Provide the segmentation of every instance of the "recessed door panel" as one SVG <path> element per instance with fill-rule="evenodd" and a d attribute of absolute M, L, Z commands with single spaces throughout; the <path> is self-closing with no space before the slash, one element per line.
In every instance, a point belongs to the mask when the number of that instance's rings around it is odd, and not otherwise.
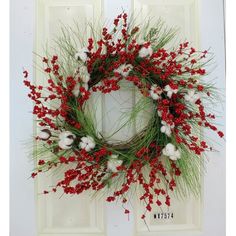
<path fill-rule="evenodd" d="M 91 193 L 87 193 L 77 196 L 70 196 L 59 192 L 54 194 L 44 195 L 40 193 L 57 182 L 61 178 L 63 177 L 63 170 L 60 170 L 56 173 L 47 172 L 47 174 L 39 176 L 36 187 L 37 197 L 37 206 L 38 218 L 37 216 L 38 232 L 38 236 L 55 235 L 60 235 L 64 236 L 71 235 L 100 235 L 104 235 L 103 208 L 103 201 L 96 199 L 90 199 Z M 45 44 L 51 45 L 46 49 L 53 53 L 53 40 L 61 34 L 61 27 L 65 26 L 78 27 L 82 33 L 87 32 L 88 22 L 92 22 L 96 19 L 101 16 L 102 5 L 102 1 L 98 0 L 37 0 L 36 47 L 35 49 L 38 55 L 44 56 Z M 42 84 L 45 76 L 38 69 L 36 72 L 36 79 L 37 83 Z M 36 57 L 36 66 L 41 66 L 40 58 Z M 76 45 L 80 45 L 79 40 Z"/>
<path fill-rule="evenodd" d="M 132 0 L 132 7 L 135 13 L 139 22 L 150 21 L 151 24 L 155 24 L 160 18 L 165 21 L 167 27 L 173 27 L 178 29 L 177 36 L 173 42 L 169 43 L 167 47 L 170 47 L 186 40 L 186 39 L 195 46 L 199 46 L 198 9 L 198 1 L 190 0 Z M 190 231 L 194 232 L 200 230 L 201 226 L 202 205 L 200 199 L 190 196 L 184 199 L 180 199 L 175 196 L 171 196 L 171 207 L 164 206 L 160 207 L 156 206 L 151 213 L 146 215 L 146 223 L 139 218 L 145 210 L 138 200 L 136 204 L 137 211 L 136 212 L 136 235 L 152 235 L 156 234 L 161 235 L 172 235 L 173 232 L 179 231 L 181 232 Z"/>

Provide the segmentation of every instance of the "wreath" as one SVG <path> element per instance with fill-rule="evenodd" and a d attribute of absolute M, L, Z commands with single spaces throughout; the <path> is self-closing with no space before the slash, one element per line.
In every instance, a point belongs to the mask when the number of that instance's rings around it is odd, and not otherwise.
<path fill-rule="evenodd" d="M 70 31 L 67 27 L 62 28 L 62 36 L 56 39 L 57 47 L 56 53 L 42 58 L 43 69 L 48 78 L 45 85 L 36 85 L 27 80 L 28 72 L 24 71 L 24 83 L 30 90 L 29 97 L 35 102 L 33 112 L 40 130 L 36 136 L 37 146 L 36 153 L 37 165 L 32 174 L 33 179 L 39 174 L 65 166 L 63 177 L 53 187 L 42 192 L 46 194 L 62 190 L 65 194 L 79 194 L 92 189 L 95 193 L 108 191 L 106 200 L 110 202 L 120 199 L 124 204 L 134 196 L 132 189 L 138 189 L 137 194 L 140 201 L 144 202 L 146 209 L 141 217 L 145 219 L 145 213 L 152 210 L 153 205 L 171 204 L 170 193 L 174 191 L 182 196 L 186 196 L 190 193 L 200 195 L 200 180 L 201 166 L 204 161 L 204 152 L 214 150 L 203 138 L 201 131 L 203 127 L 216 131 L 221 138 L 225 135 L 214 125 L 215 114 L 207 113 L 204 106 L 204 102 L 214 102 L 216 98 L 216 90 L 213 85 L 206 80 L 206 67 L 213 57 L 208 58 L 208 51 L 198 51 L 185 42 L 172 49 L 165 48 L 175 36 L 176 30 L 166 28 L 163 22 L 159 20 L 152 28 L 149 24 L 141 26 L 134 26 L 133 20 L 129 21 L 126 12 L 116 16 L 111 30 L 105 27 L 99 33 L 91 27 L 91 37 L 84 40 L 81 34 Z M 139 113 L 149 107 L 150 111 L 150 118 L 146 126 L 129 140 L 124 142 L 114 143 L 109 142 L 97 129 L 91 110 L 87 109 L 91 96 L 96 93 L 108 94 L 121 89 L 124 81 L 131 84 L 142 96 L 132 109 L 129 118 L 129 122 L 133 122 Z M 78 50 L 74 38 L 82 40 L 83 47 Z M 129 210 L 125 208 L 125 213 L 129 214 Z"/>

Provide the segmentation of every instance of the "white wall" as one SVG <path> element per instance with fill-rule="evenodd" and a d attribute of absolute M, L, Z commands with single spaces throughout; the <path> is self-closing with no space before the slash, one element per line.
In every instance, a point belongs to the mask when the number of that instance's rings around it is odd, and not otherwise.
<path fill-rule="evenodd" d="M 209 161 L 206 167 L 207 171 L 204 180 L 205 180 L 204 207 L 204 221 L 203 227 L 204 235 L 213 235 L 213 231 L 215 236 L 225 236 L 225 160 L 225 141 L 221 139 L 216 147 L 219 152 L 210 153 L 208 156 Z M 211 79 L 215 78 L 217 88 L 221 89 L 225 96 L 225 57 L 224 24 L 223 19 L 224 15 L 223 8 L 223 0 L 202 0 L 200 9 L 201 17 L 201 46 L 206 49 L 211 48 L 211 51 L 214 52 L 216 65 L 217 66 L 210 76 Z M 218 125 L 225 131 L 225 103 L 216 105 L 214 108 L 222 114 L 217 120 Z M 219 138 L 211 132 L 205 132 L 206 137 L 219 141 Z"/>
<path fill-rule="evenodd" d="M 26 96 L 27 92 L 22 83 L 22 76 L 23 66 L 28 68 L 32 77 L 32 62 L 33 42 L 34 20 L 34 0 L 12 0 L 10 12 L 11 14 L 11 30 L 10 53 L 11 58 L 10 65 L 10 84 L 11 94 L 10 101 L 11 109 L 10 120 L 11 124 L 10 131 L 10 153 L 11 157 L 10 164 L 10 200 L 11 204 L 10 211 L 11 236 L 35 236 L 36 234 L 34 206 L 34 185 L 32 180 L 28 178 L 33 167 L 33 163 L 28 161 L 27 156 L 27 150 L 24 146 L 24 143 L 28 142 L 32 136 L 32 116 L 30 113 L 32 109 L 32 104 Z"/>

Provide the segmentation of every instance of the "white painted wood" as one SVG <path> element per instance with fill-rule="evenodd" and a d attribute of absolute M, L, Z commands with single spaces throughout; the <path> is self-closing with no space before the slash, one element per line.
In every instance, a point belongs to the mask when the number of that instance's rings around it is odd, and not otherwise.
<path fill-rule="evenodd" d="M 112 143 L 116 143 L 122 141 L 127 141 L 133 137 L 135 131 L 134 123 L 128 122 L 131 114 L 132 108 L 134 105 L 134 91 L 135 93 L 134 86 L 130 83 L 124 81 L 121 85 L 121 89 L 117 91 L 112 92 L 103 96 L 103 134 L 106 139 Z"/>
<path fill-rule="evenodd" d="M 40 236 L 46 234 L 65 235 L 70 234 L 97 235 L 104 235 L 103 218 L 103 200 L 98 198 L 93 200 L 91 194 L 85 193 L 79 196 L 72 196 L 60 193 L 46 195 L 38 195 L 38 231 Z M 61 169 L 61 171 L 57 173 L 48 173 L 44 176 L 39 177 L 37 191 L 41 191 L 51 185 L 56 183 L 63 173 Z"/>
<path fill-rule="evenodd" d="M 152 24 L 159 19 L 164 20 L 169 27 L 173 27 L 178 29 L 178 34 L 175 41 L 173 41 L 175 45 L 181 41 L 188 39 L 187 40 L 191 43 L 198 46 L 199 42 L 199 13 L 198 15 L 199 9 L 199 0 L 132 0 L 132 7 L 134 11 L 138 16 L 137 19 L 141 22 L 151 19 Z"/>
<path fill-rule="evenodd" d="M 184 234 L 189 235 L 185 232 L 200 232 L 201 228 L 201 209 L 202 211 L 201 201 L 198 199 L 192 198 L 180 200 L 175 198 L 174 196 L 171 196 L 171 206 L 169 207 L 163 205 L 162 207 L 154 206 L 152 212 L 146 215 L 146 224 L 140 219 L 140 215 L 144 212 L 145 208 L 140 206 L 141 202 L 137 202 L 136 205 L 137 210 L 136 213 L 136 234 L 144 236 L 147 235 L 156 235 L 158 232 L 158 235 L 171 235 L 178 231 Z M 173 218 L 167 219 L 155 219 L 154 216 L 162 213 L 173 214 Z"/>
<path fill-rule="evenodd" d="M 46 195 L 48 196 L 37 194 L 37 214 L 38 236 L 55 235 L 59 235 L 64 236 L 73 234 L 86 236 L 89 235 L 103 236 L 105 234 L 104 230 L 103 209 L 103 200 L 97 198 L 93 200 L 91 198 L 90 193 L 85 193 L 79 196 L 67 196 L 66 194 L 56 193 L 57 194 Z M 102 4 L 100 0 L 37 0 L 37 20 L 36 47 L 35 51 L 41 55 L 44 55 L 44 50 L 43 46 L 47 41 L 50 46 L 53 45 L 53 41 L 60 33 L 61 25 L 75 27 L 74 21 L 77 22 L 81 32 L 89 33 L 87 25 L 88 22 L 94 22 L 101 16 Z M 59 179 L 63 177 L 63 172 L 62 170 L 57 173 L 47 173 L 46 176 L 39 176 L 36 187 L 36 192 L 40 193 L 49 186 L 55 184 Z M 36 83 L 42 83 L 42 73 L 36 70 Z M 37 64 L 41 65 L 41 61 L 36 57 Z M 53 48 L 49 47 L 49 50 L 53 51 Z"/>
<path fill-rule="evenodd" d="M 199 45 L 199 30 L 198 23 L 199 19 L 198 14 L 198 0 L 133 0 L 132 4 L 134 12 L 138 13 L 138 21 L 143 22 L 151 19 L 151 25 L 155 23 L 159 18 L 166 22 L 167 27 L 174 27 L 179 29 L 177 39 L 168 46 L 175 45 L 182 40 L 183 42 L 186 38 L 197 46 Z M 187 231 L 199 231 L 201 226 L 202 207 L 201 200 L 189 197 L 189 199 L 179 200 L 174 196 L 172 196 L 171 207 L 163 206 L 160 209 L 157 205 L 151 214 L 147 214 L 146 224 L 140 218 L 140 216 L 144 210 L 140 202 L 136 202 L 137 213 L 136 211 L 136 235 L 150 235 L 149 229 L 154 234 L 162 235 L 162 231 L 166 233 L 170 231 L 174 232 L 178 230 L 183 232 Z M 169 219 L 156 219 L 153 217 L 159 213 L 173 213 L 173 218 Z"/>
<path fill-rule="evenodd" d="M 183 40 L 187 39 L 197 47 L 205 48 L 209 48 L 217 36 L 217 30 L 211 30 L 211 34 L 216 35 L 211 37 L 212 43 L 209 39 L 206 40 L 209 35 L 209 29 L 204 31 L 205 22 L 208 18 L 207 14 L 205 1 L 191 0 L 132 0 L 134 11 L 139 14 L 138 18 L 141 22 L 149 18 L 156 19 L 160 17 L 169 25 L 179 27 L 180 33 L 178 40 L 182 39 Z M 172 204 L 171 208 L 161 209 L 165 212 L 174 212 L 174 220 L 154 220 L 154 214 L 161 212 L 160 208 L 147 216 L 147 223 L 149 226 L 149 230 L 141 219 L 136 217 L 136 235 L 142 236 L 151 235 L 182 235 L 209 235 L 208 227 L 206 222 L 212 221 L 210 219 L 216 218 L 213 212 L 211 213 L 212 208 L 208 206 L 210 200 L 205 197 L 210 195 L 212 199 L 224 199 L 224 196 L 215 196 L 210 190 L 209 182 L 203 182 L 202 199 L 199 200 L 192 198 L 182 201 L 172 198 Z M 217 155 L 224 159 L 225 155 L 224 148 L 219 147 L 220 152 L 216 154 L 209 154 L 214 159 Z M 213 72 L 214 75 L 224 73 L 224 67 L 224 62 L 219 58 L 218 58 L 221 68 L 217 72 Z M 220 208 L 217 215 L 217 219 L 219 220 L 219 211 L 222 215 L 222 219 L 224 219 L 224 209 Z M 217 81 L 224 88 L 224 74 L 223 74 L 221 79 Z M 141 212 L 142 207 L 137 202 L 136 206 L 137 210 L 136 214 Z M 211 11 L 211 24 L 215 25 L 212 19 L 215 19 L 214 11 Z M 218 138 L 207 131 L 207 137 L 214 139 Z M 221 233 L 224 228 L 224 222 L 219 226 Z M 213 228 L 212 228 L 213 234 L 222 235 Z M 215 110 L 222 112 L 219 104 Z M 224 125 L 224 119 L 220 118 L 219 119 Z M 224 176 L 223 176 L 220 182 L 224 181 Z M 201 18 L 201 26 L 198 25 Z M 213 49 L 216 54 L 218 50 Z M 225 162 L 222 159 L 218 162 Z M 206 168 L 210 168 L 208 164 Z M 210 177 L 206 176 L 206 180 Z M 223 47 L 223 41 L 221 41 L 222 45 Z M 221 17 L 223 12 L 221 11 Z"/>

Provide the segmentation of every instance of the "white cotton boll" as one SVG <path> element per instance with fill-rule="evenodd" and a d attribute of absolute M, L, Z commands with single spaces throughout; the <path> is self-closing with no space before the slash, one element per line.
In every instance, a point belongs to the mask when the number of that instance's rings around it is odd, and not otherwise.
<path fill-rule="evenodd" d="M 60 148 L 65 149 L 70 149 L 71 148 L 74 141 L 74 139 L 70 138 L 64 138 L 66 139 L 59 140 L 58 144 Z"/>
<path fill-rule="evenodd" d="M 191 102 L 191 103 L 195 103 L 199 98 L 200 100 L 200 94 L 199 93 L 195 93 L 195 91 L 194 90 L 190 90 L 187 92 L 189 93 L 184 96 L 185 100 Z"/>
<path fill-rule="evenodd" d="M 162 92 L 162 91 L 155 83 L 153 86 L 152 84 L 150 91 L 149 90 L 150 95 L 153 100 L 158 100 L 159 99 Z"/>
<path fill-rule="evenodd" d="M 162 153 L 163 155 L 168 156 L 169 156 L 169 154 L 166 149 L 167 148 L 163 148 Z"/>
<path fill-rule="evenodd" d="M 87 139 L 87 141 L 91 147 L 92 146 L 95 144 L 94 140 L 91 136 L 87 135 L 86 137 Z"/>
<path fill-rule="evenodd" d="M 160 123 L 163 125 L 160 130 L 163 134 L 164 132 L 169 138 L 171 135 L 171 129 L 174 128 L 174 124 L 171 125 L 166 123 L 167 122 L 163 121 Z"/>
<path fill-rule="evenodd" d="M 81 149 L 85 149 L 88 145 L 88 141 L 87 137 L 82 137 L 81 139 L 81 143 L 80 141 L 79 145 Z"/>
<path fill-rule="evenodd" d="M 172 91 L 168 91 L 167 94 L 168 97 L 171 98 L 173 93 Z"/>
<path fill-rule="evenodd" d="M 95 146 L 94 140 L 90 137 L 88 135 L 87 138 L 85 142 L 86 142 L 86 145 L 85 150 L 87 151 L 91 151 Z"/>
<path fill-rule="evenodd" d="M 59 139 L 62 140 L 66 138 L 76 139 L 74 138 L 76 137 L 72 132 L 68 131 L 64 131 L 59 134 Z"/>
<path fill-rule="evenodd" d="M 82 149 L 84 149 L 88 152 L 95 148 L 95 144 L 96 145 L 93 138 L 90 136 L 85 136 L 87 137 L 82 137 L 81 140 L 80 144 L 79 142 L 79 147 Z"/>
<path fill-rule="evenodd" d="M 175 149 L 175 146 L 173 144 L 169 143 L 168 143 L 165 148 L 164 150 L 165 150 L 166 155 L 170 155 L 174 153 Z"/>
<path fill-rule="evenodd" d="M 153 100 L 157 100 L 161 97 L 160 96 L 152 91 L 150 91 L 150 95 Z"/>
<path fill-rule="evenodd" d="M 126 78 L 132 70 L 133 68 L 134 67 L 130 64 L 129 64 L 125 66 L 123 71 L 122 75 Z"/>
<path fill-rule="evenodd" d="M 87 152 L 91 151 L 92 147 L 91 149 L 89 145 L 85 145 L 87 146 L 84 148 Z"/>
<path fill-rule="evenodd" d="M 51 133 L 50 130 L 46 129 L 42 129 L 44 130 L 41 130 L 38 136 L 40 139 L 45 141 L 49 139 L 51 137 Z"/>
<path fill-rule="evenodd" d="M 160 130 L 162 133 L 165 133 L 166 129 L 166 126 L 162 126 Z"/>
<path fill-rule="evenodd" d="M 175 154 L 170 155 L 169 158 L 174 161 L 178 160 L 179 158 L 180 160 L 180 154 L 179 150 L 178 150 L 173 153 Z"/>
<path fill-rule="evenodd" d="M 95 148 L 95 143 L 93 139 L 94 138 L 88 137 L 89 145 L 90 148 L 93 149 Z"/>
<path fill-rule="evenodd" d="M 172 155 L 170 155 L 169 158 L 170 159 L 173 161 L 176 161 L 177 160 L 176 156 Z"/>
<path fill-rule="evenodd" d="M 87 147 L 87 143 L 83 142 L 79 142 L 81 143 L 79 145 L 81 149 L 85 149 Z"/>
<path fill-rule="evenodd" d="M 87 137 L 82 137 L 81 139 L 82 143 L 87 143 L 88 139 Z"/>
<path fill-rule="evenodd" d="M 65 145 L 70 146 L 74 141 L 74 139 L 72 138 L 65 138 L 62 140 L 60 141 L 63 141 Z"/>
<path fill-rule="evenodd" d="M 164 91 L 168 92 L 167 93 L 167 95 L 170 99 L 172 96 L 174 92 L 175 95 L 178 91 L 178 89 L 173 89 L 168 85 L 166 85 L 164 89 Z"/>
<path fill-rule="evenodd" d="M 176 150 L 176 148 L 173 144 L 169 143 L 168 143 L 162 151 L 163 155 L 168 156 L 171 160 L 176 161 L 176 160 L 181 158 L 181 155 L 179 150 Z"/>
<path fill-rule="evenodd" d="M 69 145 L 65 144 L 64 140 L 60 140 L 58 143 L 58 146 L 62 149 L 66 150 L 71 148 L 71 145 Z"/>
<path fill-rule="evenodd" d="M 94 142 L 94 139 L 90 136 L 88 135 L 86 136 L 87 138 L 90 142 Z"/>
<path fill-rule="evenodd" d="M 171 130 L 169 126 L 162 126 L 161 128 L 161 132 L 164 133 L 165 133 L 169 138 L 171 134 Z"/>
<path fill-rule="evenodd" d="M 115 68 L 114 73 L 119 73 L 120 75 L 123 71 L 123 69 L 125 65 L 124 63 L 123 65 L 120 65 L 116 70 Z"/>
<path fill-rule="evenodd" d="M 165 91 L 167 92 L 171 90 L 170 86 L 168 85 L 167 84 L 164 88 L 164 92 Z"/>
<path fill-rule="evenodd" d="M 173 144 L 169 143 L 168 143 L 163 150 L 163 154 L 168 156 L 172 154 L 174 154 L 175 150 L 175 146 Z"/>
<path fill-rule="evenodd" d="M 68 131 L 64 131 L 60 133 L 59 136 L 59 140 L 58 144 L 60 148 L 65 149 L 69 149 L 71 148 L 74 141 L 76 137 L 72 132 Z"/>
<path fill-rule="evenodd" d="M 119 171 L 117 169 L 117 167 L 118 167 L 122 165 L 123 161 L 118 159 L 118 155 L 111 155 L 109 161 L 108 159 L 107 165 L 108 171 L 115 172 Z"/>
<path fill-rule="evenodd" d="M 80 61 L 86 62 L 88 58 L 88 50 L 85 46 L 84 48 L 82 48 L 79 50 L 78 51 L 75 55 L 75 58 L 78 60 L 82 60 Z"/>
<path fill-rule="evenodd" d="M 86 143 L 82 141 L 79 143 L 79 147 L 82 149 L 85 149 L 87 147 L 87 143 Z"/>
<path fill-rule="evenodd" d="M 139 57 L 143 58 L 148 57 L 150 57 L 152 55 L 153 51 L 151 47 L 151 45 L 147 47 L 144 47 L 144 46 L 140 49 L 139 53 Z"/>
<path fill-rule="evenodd" d="M 134 67 L 130 64 L 124 64 L 120 65 L 116 70 L 115 68 L 114 72 L 118 73 L 124 77 L 126 78 L 132 70 L 133 68 Z"/>

